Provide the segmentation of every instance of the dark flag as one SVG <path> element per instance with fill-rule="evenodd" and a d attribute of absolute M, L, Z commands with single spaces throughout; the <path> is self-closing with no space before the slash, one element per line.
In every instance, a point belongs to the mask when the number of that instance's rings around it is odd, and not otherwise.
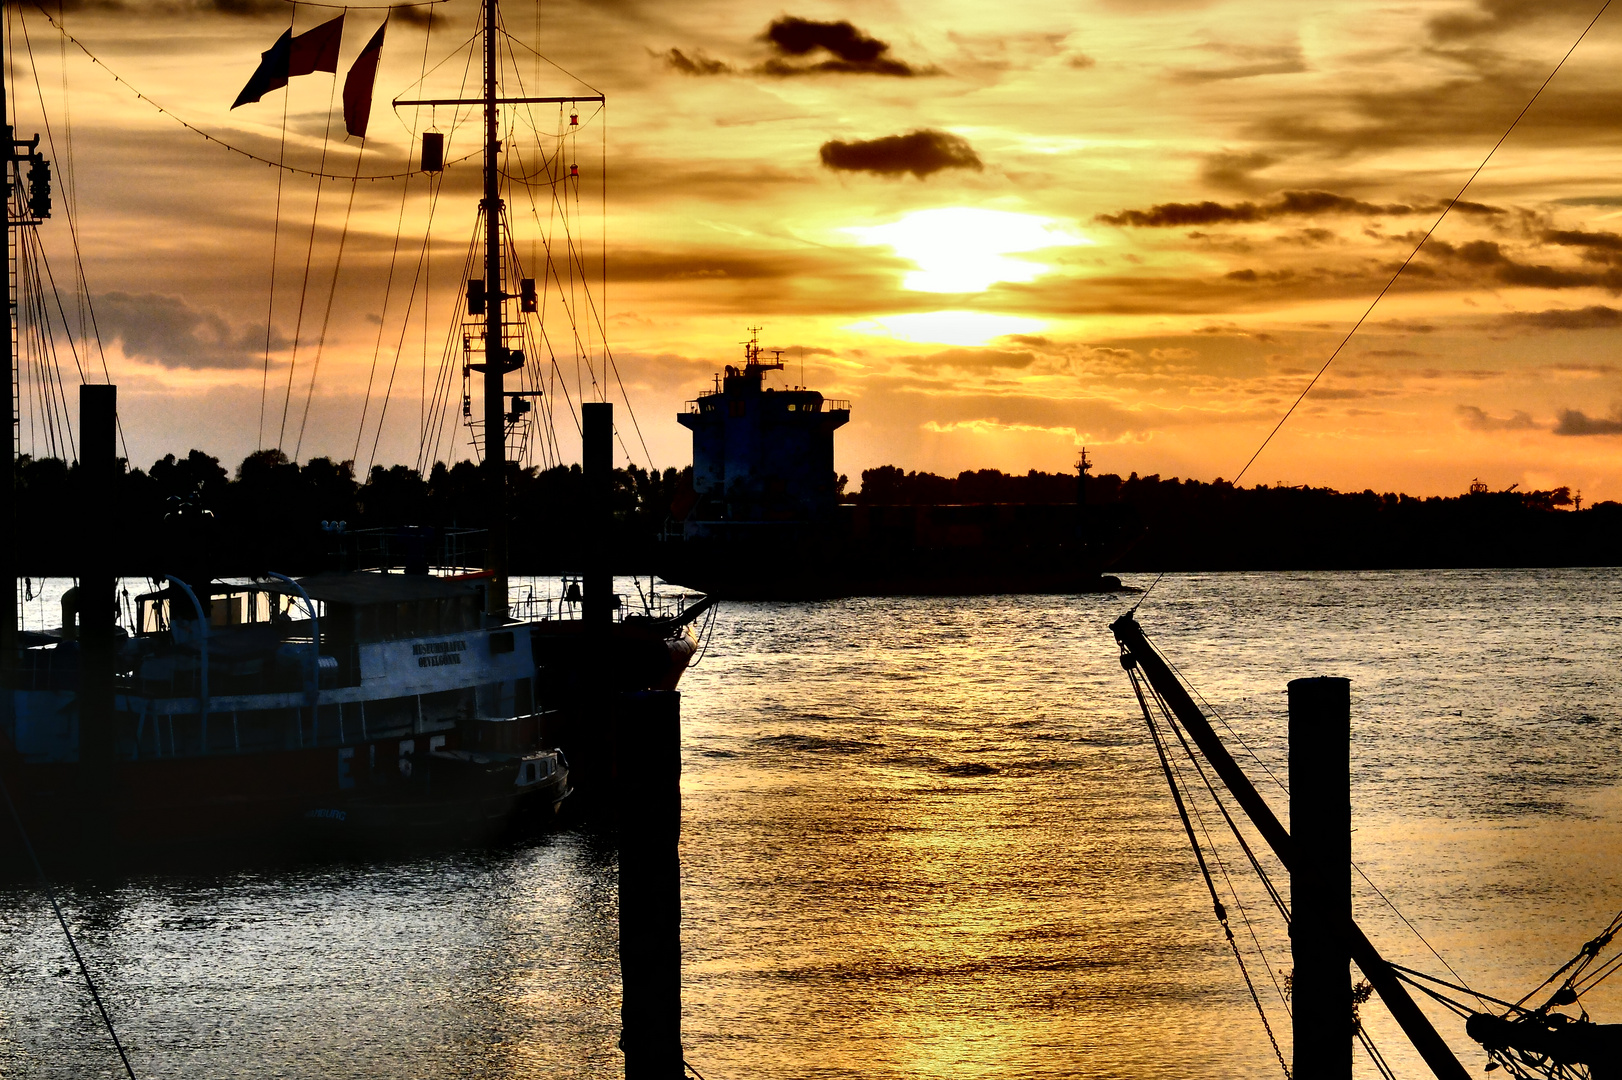
<path fill-rule="evenodd" d="M 292 39 L 289 60 L 288 76 L 298 76 L 320 71 L 336 73 L 344 19 L 344 14 L 339 16 Z"/>
<path fill-rule="evenodd" d="M 265 93 L 287 86 L 290 48 L 292 35 L 290 30 L 284 32 L 273 46 L 262 54 L 261 62 L 231 107 L 233 109 L 246 103 L 259 101 Z"/>
<path fill-rule="evenodd" d="M 233 109 L 246 103 L 259 101 L 267 93 L 286 86 L 290 77 L 324 71 L 335 73 L 344 17 L 340 16 L 293 38 L 290 30 L 285 32 L 270 49 L 263 53 L 260 64 L 233 104 Z"/>
<path fill-rule="evenodd" d="M 374 84 L 387 22 L 387 17 L 358 55 L 347 75 L 343 91 L 343 106 L 346 129 L 349 135 L 365 138 L 371 109 Z"/>

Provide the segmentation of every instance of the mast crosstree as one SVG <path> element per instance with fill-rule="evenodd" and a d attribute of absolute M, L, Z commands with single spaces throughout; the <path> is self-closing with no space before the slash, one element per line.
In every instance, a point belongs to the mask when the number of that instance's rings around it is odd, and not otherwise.
<path fill-rule="evenodd" d="M 603 95 L 533 96 L 502 98 L 498 92 L 498 61 L 496 44 L 497 0 L 484 0 L 483 52 L 484 56 L 483 94 L 478 98 L 395 99 L 395 107 L 473 105 L 483 107 L 485 142 L 483 212 L 485 224 L 484 278 L 481 291 L 474 282 L 469 294 L 469 314 L 485 315 L 485 362 L 483 366 L 484 455 L 489 519 L 489 544 L 486 568 L 491 577 L 486 592 L 486 614 L 502 620 L 509 615 L 509 540 L 506 474 L 506 374 L 523 363 L 509 353 L 505 341 L 505 302 L 520 295 L 503 289 L 502 204 L 499 187 L 499 108 L 504 105 L 549 103 L 604 102 Z"/>

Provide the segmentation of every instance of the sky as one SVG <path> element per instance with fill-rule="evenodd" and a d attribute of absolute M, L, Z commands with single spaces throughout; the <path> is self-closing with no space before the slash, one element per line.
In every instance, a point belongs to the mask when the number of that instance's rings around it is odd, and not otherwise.
<path fill-rule="evenodd" d="M 509 5 L 502 10 L 505 92 L 529 96 L 602 93 L 606 104 L 517 106 L 502 121 L 514 253 L 542 286 L 545 322 L 526 349 L 556 438 L 535 426 L 527 461 L 579 460 L 573 409 L 582 398 L 616 401 L 622 460 L 663 467 L 691 462 L 690 434 L 674 420 L 756 328 L 786 367 L 768 378 L 851 401 L 852 421 L 836 435 L 836 467 L 856 481 L 863 468 L 1070 470 L 1084 445 L 1101 471 L 1233 479 L 1430 229 L 1436 228 L 1242 480 L 1454 495 L 1478 478 L 1493 488 L 1572 486 L 1588 500 L 1622 499 L 1622 11 L 1602 16 L 1449 212 L 1442 214 L 1599 10 L 1601 0 L 1453 0 L 1397 4 L 1116 0 L 1069 3 L 610 2 Z M 89 300 L 103 349 L 80 345 L 89 377 L 119 383 L 123 434 L 135 464 L 197 446 L 231 464 L 260 447 L 381 465 L 469 456 L 461 408 L 460 295 L 479 198 L 478 123 L 472 110 L 390 107 L 392 98 L 458 97 L 474 89 L 476 4 L 455 0 L 390 16 L 365 145 L 345 135 L 340 96 L 345 73 L 386 12 L 349 9 L 336 74 L 303 74 L 257 102 L 230 108 L 266 48 L 339 12 L 283 0 L 91 0 L 53 12 L 71 43 L 34 6 L 8 8 L 15 119 L 24 138 L 42 130 L 59 182 L 56 213 L 37 230 L 71 324 Z M 23 450 L 51 448 L 37 365 L 24 371 Z M 432 177 L 351 181 L 415 170 L 417 132 L 443 132 L 449 169 Z M 57 348 L 64 386 L 79 380 L 65 341 Z M 283 172 L 224 146 L 333 178 Z"/>

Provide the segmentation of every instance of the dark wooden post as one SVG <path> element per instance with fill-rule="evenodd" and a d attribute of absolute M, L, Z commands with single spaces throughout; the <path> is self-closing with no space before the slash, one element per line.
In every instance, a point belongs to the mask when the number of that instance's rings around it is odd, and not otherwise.
<path fill-rule="evenodd" d="M 1302 1080 L 1350 1080 L 1352 1073 L 1352 1007 L 1349 962 L 1351 941 L 1350 683 L 1344 678 L 1323 677 L 1293 680 L 1288 684 L 1290 813 L 1296 864 L 1291 869 L 1294 1075 Z"/>
<path fill-rule="evenodd" d="M 615 707 L 616 793 L 619 845 L 619 948 L 622 979 L 622 1037 L 626 1080 L 678 1080 L 682 1077 L 680 937 L 680 692 L 648 691 L 619 695 Z"/>
<path fill-rule="evenodd" d="M 116 616 L 116 581 L 108 555 L 114 548 L 111 538 L 118 519 L 113 503 L 116 497 L 116 385 L 88 384 L 80 386 L 80 500 L 78 528 L 79 540 L 79 646 L 80 652 L 79 733 L 81 762 L 87 767 L 87 780 L 100 787 L 111 778 L 103 774 L 91 779 L 89 773 L 109 769 L 114 756 L 116 735 L 113 722 L 113 633 Z"/>
<path fill-rule="evenodd" d="M 586 487 L 587 519 L 585 534 L 587 545 L 583 578 L 583 615 L 590 625 L 602 627 L 612 623 L 612 509 L 613 403 L 582 403 L 582 471 Z"/>

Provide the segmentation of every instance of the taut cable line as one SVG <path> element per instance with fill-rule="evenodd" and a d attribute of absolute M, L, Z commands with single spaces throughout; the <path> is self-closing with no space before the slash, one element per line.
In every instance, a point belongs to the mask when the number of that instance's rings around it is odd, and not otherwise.
<path fill-rule="evenodd" d="M 1235 487 L 1321 378 L 1372 313 L 1375 307 L 1394 286 L 1447 216 L 1464 195 L 1608 8 L 1612 0 L 1605 0 L 1599 9 L 1458 191 L 1443 209 L 1435 221 L 1347 333 L 1239 471 L 1232 482 Z M 1140 597 L 1131 610 L 1134 614 L 1164 576 L 1163 570 Z"/>

